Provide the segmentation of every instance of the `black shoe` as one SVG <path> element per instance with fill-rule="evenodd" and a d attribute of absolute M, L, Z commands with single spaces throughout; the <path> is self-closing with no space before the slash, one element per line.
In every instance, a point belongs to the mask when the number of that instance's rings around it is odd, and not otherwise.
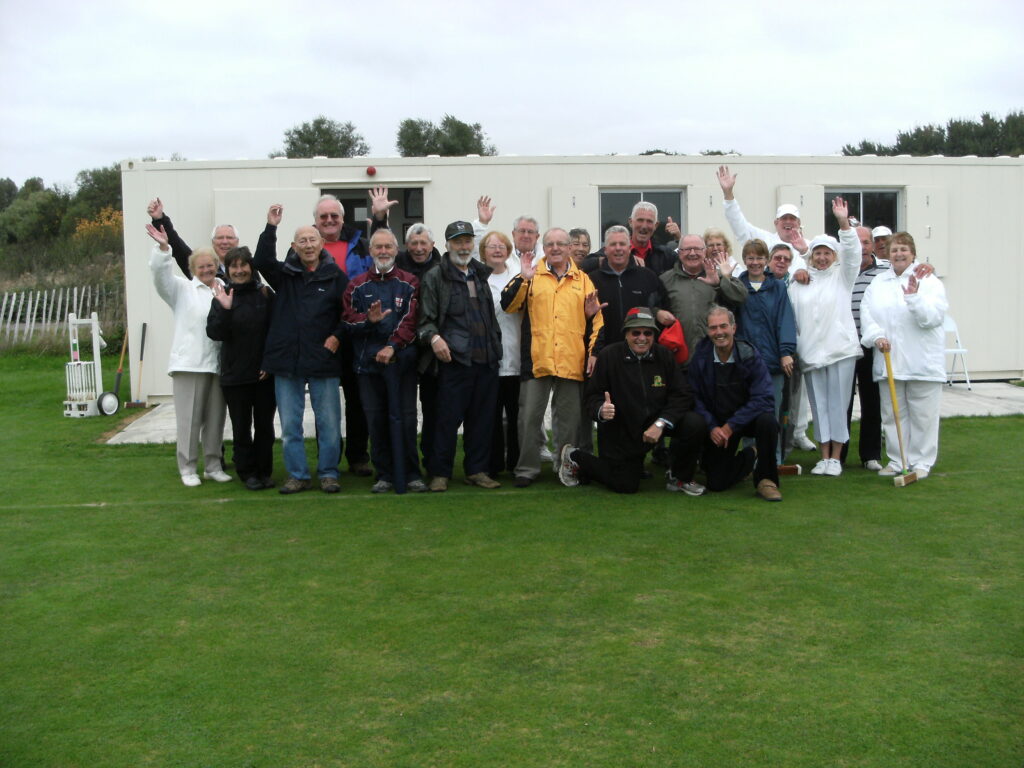
<path fill-rule="evenodd" d="M 250 476 L 245 481 L 245 485 L 247 489 L 254 491 L 264 490 L 266 487 L 261 479 L 255 476 Z"/>
<path fill-rule="evenodd" d="M 360 477 L 367 477 L 372 476 L 373 472 L 368 462 L 358 462 L 356 463 L 350 463 L 349 468 L 352 475 Z"/>
<path fill-rule="evenodd" d="M 266 489 L 271 489 L 275 487 L 275 483 L 271 476 L 267 476 L 262 479 L 263 487 Z"/>
<path fill-rule="evenodd" d="M 521 488 L 525 488 L 530 486 L 533 482 L 531 478 L 524 476 L 516 476 L 514 480 L 514 487 Z"/>

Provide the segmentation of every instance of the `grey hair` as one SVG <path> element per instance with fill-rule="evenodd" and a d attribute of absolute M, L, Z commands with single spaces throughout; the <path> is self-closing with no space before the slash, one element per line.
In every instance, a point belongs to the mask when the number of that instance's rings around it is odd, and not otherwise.
<path fill-rule="evenodd" d="M 425 234 L 432 243 L 434 242 L 434 237 L 431 230 L 424 223 L 414 223 L 406 230 L 405 239 L 407 241 L 411 238 L 418 235 Z"/>
<path fill-rule="evenodd" d="M 382 228 L 377 230 L 370 236 L 369 241 L 372 243 L 374 239 L 380 236 L 385 236 L 391 239 L 393 243 L 397 246 L 398 245 L 397 238 L 391 230 L 386 228 Z"/>
<path fill-rule="evenodd" d="M 648 210 L 653 213 L 655 220 L 658 220 L 658 211 L 657 206 L 650 202 L 641 200 L 635 204 L 631 212 L 630 217 L 631 219 L 635 217 L 636 213 L 641 210 Z"/>
<path fill-rule="evenodd" d="M 226 227 L 231 229 L 233 234 L 236 239 L 240 239 L 240 237 L 237 229 L 234 225 L 230 224 L 218 224 L 213 227 L 210 237 L 211 243 L 216 236 L 216 233 L 219 228 Z"/>
<path fill-rule="evenodd" d="M 524 221 L 532 223 L 539 231 L 539 224 L 537 220 L 531 216 L 527 215 L 521 215 L 514 220 L 512 229 L 514 231 L 519 228 L 520 223 Z"/>
<path fill-rule="evenodd" d="M 623 234 L 627 236 L 627 240 L 630 236 L 630 232 L 628 228 L 622 225 L 613 225 L 606 230 L 604 234 L 604 242 L 607 243 L 609 237 L 613 234 Z"/>
<path fill-rule="evenodd" d="M 317 215 L 317 211 L 321 203 L 327 201 L 337 202 L 340 208 L 340 212 L 343 218 L 345 214 L 344 206 L 336 196 L 332 194 L 323 194 L 317 201 L 314 207 L 313 215 L 314 213 L 314 220 Z"/>
<path fill-rule="evenodd" d="M 712 305 L 708 310 L 705 317 L 706 322 L 713 314 L 721 314 L 723 313 L 727 315 L 731 326 L 736 324 L 734 313 L 726 307 L 719 305 Z"/>
<path fill-rule="evenodd" d="M 577 238 L 577 239 L 581 236 L 585 236 L 589 242 L 591 239 L 589 232 L 584 228 L 574 228 L 569 230 L 569 234 L 570 238 Z"/>

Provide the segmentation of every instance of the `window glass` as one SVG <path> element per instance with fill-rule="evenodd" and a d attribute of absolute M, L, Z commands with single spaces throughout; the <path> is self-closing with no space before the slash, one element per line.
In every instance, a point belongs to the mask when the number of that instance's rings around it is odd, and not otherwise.
<path fill-rule="evenodd" d="M 894 231 L 898 230 L 897 214 L 898 210 L 898 192 L 890 190 L 875 190 L 837 189 L 826 189 L 824 202 L 826 233 L 834 236 L 838 235 L 838 225 L 832 213 L 832 200 L 836 197 L 843 197 L 849 205 L 850 216 L 857 219 L 861 225 L 871 228 L 882 225 L 886 226 Z"/>

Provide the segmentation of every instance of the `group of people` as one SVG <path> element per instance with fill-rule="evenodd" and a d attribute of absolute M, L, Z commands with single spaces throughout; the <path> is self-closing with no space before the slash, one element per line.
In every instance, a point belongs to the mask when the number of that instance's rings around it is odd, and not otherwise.
<path fill-rule="evenodd" d="M 599 482 L 620 493 L 636 492 L 648 471 L 647 454 L 667 467 L 665 488 L 694 496 L 730 488 L 750 476 L 756 493 L 767 501 L 781 501 L 778 467 L 793 447 L 805 448 L 800 403 L 806 397 L 821 454 L 811 474 L 839 476 L 846 458 L 855 377 L 861 400 L 861 463 L 885 476 L 902 470 L 884 365 L 891 358 L 909 468 L 926 477 L 937 457 L 938 403 L 944 376 L 942 326 L 946 303 L 942 282 L 917 260 L 911 235 L 857 226 L 841 197 L 831 203 L 839 234 L 805 240 L 796 206 L 780 205 L 772 232 L 747 223 L 733 194 L 737 178 L 724 166 L 717 171 L 727 218 L 743 260 L 734 262 L 732 241 L 719 229 L 684 235 L 670 218 L 665 226 L 676 247 L 654 243 L 659 211 L 650 202 L 637 202 L 626 226 L 610 226 L 595 252 L 586 229 L 541 228 L 531 215 L 515 218 L 510 236 L 491 228 L 495 207 L 486 195 L 477 201 L 477 219 L 449 223 L 440 252 L 428 227 L 417 222 L 405 233 L 403 250 L 388 225 L 388 189 L 372 189 L 370 237 L 346 222 L 340 201 L 326 194 L 315 205 L 313 225 L 298 227 L 282 262 L 276 250 L 282 207 L 271 205 L 253 257 L 230 225 L 214 228 L 211 248 L 192 251 L 181 241 L 158 199 L 150 204 L 151 265 L 159 294 L 175 311 L 170 365 L 178 427 L 177 463 L 184 485 L 199 485 L 199 445 L 203 446 L 204 478 L 226 483 L 221 442 L 226 402 L 234 436 L 234 462 L 240 478 L 253 491 L 272 487 L 273 412 L 280 414 L 285 477 L 281 494 L 312 488 L 302 428 L 307 390 L 315 419 L 319 486 L 325 493 L 339 492 L 339 465 L 343 452 L 354 475 L 376 474 L 373 492 L 444 492 L 453 478 L 458 432 L 463 431 L 463 482 L 496 489 L 505 470 L 520 489 L 537 481 L 547 448 L 546 414 L 550 408 L 555 468 L 563 485 Z M 344 391 L 347 444 L 342 437 L 340 389 Z M 880 454 L 883 421 L 887 462 Z"/>

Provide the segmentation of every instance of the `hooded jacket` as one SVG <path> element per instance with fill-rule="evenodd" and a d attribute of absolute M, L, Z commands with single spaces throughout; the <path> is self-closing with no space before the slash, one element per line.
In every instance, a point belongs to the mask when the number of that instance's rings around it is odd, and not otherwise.
<path fill-rule="evenodd" d="M 283 263 L 276 259 L 276 226 L 268 224 L 259 239 L 254 259 L 256 266 L 276 293 L 264 352 L 263 369 L 274 375 L 308 378 L 332 378 L 341 376 L 341 356 L 324 347 L 324 342 L 331 334 L 341 341 L 344 333 L 342 318 L 342 300 L 349 279 L 326 251 L 321 251 L 319 263 L 313 271 L 306 270 L 295 252 L 290 248 Z"/>
<path fill-rule="evenodd" d="M 749 341 L 758 350 L 770 373 L 774 375 L 782 373 L 780 359 L 784 356 L 795 356 L 797 344 L 795 319 L 786 284 L 766 272 L 760 289 L 755 290 L 745 271 L 738 280 L 748 289 L 748 298 L 737 314 L 737 338 Z"/>

